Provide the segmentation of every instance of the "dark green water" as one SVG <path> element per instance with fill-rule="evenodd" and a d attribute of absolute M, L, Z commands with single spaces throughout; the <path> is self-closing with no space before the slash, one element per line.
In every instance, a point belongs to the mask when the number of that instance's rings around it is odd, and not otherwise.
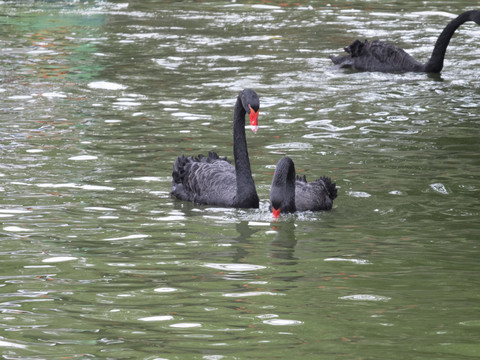
<path fill-rule="evenodd" d="M 465 23 L 451 41 L 442 75 L 357 73 L 332 68 L 328 56 L 339 54 L 354 38 L 387 39 L 425 61 L 440 31 L 451 18 L 472 6 L 466 1 L 389 2 L 255 1 L 220 2 L 166 1 L 116 2 L 32 2 L 6 1 L 0 3 L 0 155 L 0 349 L 4 359 L 106 358 L 111 359 L 477 359 L 480 355 L 480 249 L 480 179 L 479 106 L 480 26 Z M 178 154 L 194 155 L 212 150 L 232 158 L 232 112 L 237 92 L 246 87 L 255 89 L 261 98 L 258 134 L 247 133 L 252 169 L 261 202 L 260 210 L 243 210 L 198 206 L 169 198 L 172 165 Z M 311 180 L 323 175 L 332 177 L 339 189 L 332 212 L 294 214 L 273 223 L 268 208 L 269 189 L 275 164 L 286 153 L 295 161 L 297 172 Z"/>

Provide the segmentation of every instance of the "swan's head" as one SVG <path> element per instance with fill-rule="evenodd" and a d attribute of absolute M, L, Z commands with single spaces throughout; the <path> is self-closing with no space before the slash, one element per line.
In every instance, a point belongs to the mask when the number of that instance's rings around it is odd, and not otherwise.
<path fill-rule="evenodd" d="M 277 164 L 271 186 L 270 197 L 272 214 L 275 219 L 279 218 L 281 213 L 296 212 L 295 199 L 295 169 L 293 161 L 287 156 L 279 160 Z"/>
<path fill-rule="evenodd" d="M 242 91 L 241 96 L 242 104 L 247 114 L 249 114 L 250 123 L 252 131 L 255 133 L 258 131 L 258 119 L 260 103 L 259 98 L 255 91 L 250 89 L 246 89 Z"/>
<path fill-rule="evenodd" d="M 272 215 L 274 219 L 278 219 L 279 218 L 282 211 L 283 191 L 285 191 L 281 188 L 276 188 L 272 183 L 272 189 L 270 198 Z"/>
<path fill-rule="evenodd" d="M 480 11 L 476 10 L 477 11 L 473 11 L 472 18 L 472 20 L 476 22 L 476 23 L 480 25 Z"/>
<path fill-rule="evenodd" d="M 280 206 L 277 210 L 276 208 L 272 206 L 272 214 L 274 219 L 278 219 L 280 216 L 280 211 L 281 213 Z"/>
<path fill-rule="evenodd" d="M 285 192 L 285 188 L 284 179 L 279 179 L 279 175 L 276 170 L 274 177 L 271 188 L 270 199 L 272 215 L 274 219 L 279 219 L 280 215 L 283 210 L 282 204 L 284 200 Z"/>

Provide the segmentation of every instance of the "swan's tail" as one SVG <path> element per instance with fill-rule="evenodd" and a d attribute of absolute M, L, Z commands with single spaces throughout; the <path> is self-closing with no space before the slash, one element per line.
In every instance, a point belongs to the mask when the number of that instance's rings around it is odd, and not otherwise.
<path fill-rule="evenodd" d="M 347 47 L 344 48 L 345 51 L 350 54 L 351 57 L 358 57 L 362 55 L 364 50 L 364 47 L 367 46 L 368 42 L 369 41 L 365 41 L 364 43 L 357 39 L 351 44 Z"/>
<path fill-rule="evenodd" d="M 336 65 L 338 65 L 341 67 L 348 67 L 352 66 L 352 58 L 359 57 L 362 55 L 365 47 L 368 43 L 368 41 L 363 42 L 356 40 L 348 46 L 344 48 L 344 51 L 350 55 L 338 56 L 330 56 L 331 61 Z"/>
<path fill-rule="evenodd" d="M 304 175 L 302 176 L 296 175 L 296 181 L 298 181 L 302 182 L 307 183 L 306 176 Z"/>
<path fill-rule="evenodd" d="M 332 182 L 331 178 L 327 177 L 322 177 L 318 180 L 320 180 L 323 182 L 331 200 L 334 200 L 337 196 L 337 192 L 336 183 L 332 183 Z"/>
<path fill-rule="evenodd" d="M 208 156 L 204 156 L 203 154 L 199 154 L 198 157 L 194 158 L 191 159 L 194 161 L 199 162 L 203 162 L 210 163 L 220 160 L 226 161 L 230 163 L 230 161 L 228 161 L 226 157 L 219 157 L 217 153 L 212 151 L 211 150 L 208 154 Z"/>
<path fill-rule="evenodd" d="M 185 167 L 189 160 L 186 156 L 182 155 L 176 159 L 176 160 L 173 167 L 172 176 L 173 180 L 172 181 L 172 187 L 176 185 L 177 184 L 181 184 L 183 179 L 185 175 Z"/>
<path fill-rule="evenodd" d="M 331 178 L 323 176 L 318 179 L 313 182 L 313 183 L 317 183 L 321 186 L 323 185 L 330 199 L 333 200 L 337 197 L 337 192 L 336 183 L 332 182 Z M 302 182 L 304 183 L 308 183 L 305 175 L 301 176 L 297 175 L 296 177 L 296 181 Z"/>

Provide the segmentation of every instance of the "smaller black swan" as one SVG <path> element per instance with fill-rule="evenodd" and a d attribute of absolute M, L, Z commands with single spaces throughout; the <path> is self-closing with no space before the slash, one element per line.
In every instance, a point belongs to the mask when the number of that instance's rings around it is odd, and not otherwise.
<path fill-rule="evenodd" d="M 209 152 L 208 157 L 201 155 L 197 157 L 186 157 L 182 155 L 177 158 L 174 164 L 172 175 L 172 184 L 171 195 L 181 200 L 189 201 L 201 204 L 240 208 L 259 208 L 259 200 L 252 175 L 247 148 L 245 129 L 245 115 L 249 113 L 250 123 L 254 132 L 258 130 L 259 97 L 253 90 L 247 89 L 239 93 L 234 109 L 233 128 L 233 147 L 235 167 L 225 158 L 221 158 L 214 152 Z"/>
<path fill-rule="evenodd" d="M 396 72 L 415 72 L 440 73 L 443 67 L 446 50 L 454 33 L 459 26 L 468 21 L 473 21 L 480 25 L 480 10 L 471 10 L 461 14 L 447 25 L 439 36 L 436 42 L 430 58 L 426 64 L 420 63 L 402 49 L 388 43 L 377 40 L 371 42 L 367 41 L 363 42 L 356 40 L 344 50 L 350 55 L 336 57 L 332 56 L 330 58 L 334 64 L 343 67 L 350 67 L 356 70 L 363 71 Z"/>
<path fill-rule="evenodd" d="M 288 157 L 283 157 L 277 164 L 272 183 L 270 197 L 272 212 L 274 218 L 278 218 L 281 213 L 285 213 L 299 211 L 312 211 L 331 210 L 334 200 L 337 196 L 336 184 L 332 182 L 330 178 L 326 177 L 322 177 L 312 182 L 307 182 L 305 176 L 302 177 L 296 176 L 295 167 L 293 161 Z"/>

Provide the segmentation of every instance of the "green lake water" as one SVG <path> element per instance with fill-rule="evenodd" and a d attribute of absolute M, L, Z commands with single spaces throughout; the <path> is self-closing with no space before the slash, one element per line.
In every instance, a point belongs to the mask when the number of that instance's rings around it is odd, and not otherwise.
<path fill-rule="evenodd" d="M 440 30 L 456 15 L 472 8 L 468 1 L 334 1 L 289 1 L 0 1 L 0 305 L 0 353 L 3 359 L 436 359 L 476 359 L 480 357 L 480 139 L 480 27 L 472 22 L 461 26 L 450 43 L 442 75 L 362 73 L 333 68 L 327 56 L 340 54 L 354 39 L 383 39 L 399 45 L 422 62 L 427 60 Z M 232 118 L 235 99 L 242 88 L 253 88 L 260 96 L 259 132 L 247 134 L 251 166 L 260 200 L 260 209 L 230 209 L 184 203 L 169 196 L 172 166 L 177 156 L 204 154 L 212 150 L 232 159 Z M 339 193 L 331 212 L 289 214 L 274 222 L 268 209 L 270 186 L 276 162 L 286 154 L 293 159 L 298 173 L 312 180 L 325 175 L 336 181 Z"/>

